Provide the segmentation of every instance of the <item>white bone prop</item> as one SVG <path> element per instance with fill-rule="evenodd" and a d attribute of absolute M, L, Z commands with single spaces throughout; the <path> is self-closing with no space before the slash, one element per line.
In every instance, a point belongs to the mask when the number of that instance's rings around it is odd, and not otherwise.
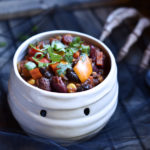
<path fill-rule="evenodd" d="M 142 17 L 138 22 L 138 23 L 131 34 L 129 35 L 126 42 L 122 48 L 121 49 L 118 56 L 118 61 L 121 61 L 128 53 L 130 48 L 138 39 L 141 35 L 144 29 L 148 27 L 149 25 L 150 27 L 150 20 L 148 18 Z"/>
<path fill-rule="evenodd" d="M 138 11 L 136 9 L 132 8 L 127 8 L 129 9 L 120 10 L 117 12 L 113 12 L 113 15 L 110 14 L 108 18 L 110 18 L 106 21 L 108 21 L 104 27 L 104 29 L 100 37 L 100 40 L 103 41 L 110 35 L 113 29 L 120 25 L 123 21 L 124 20 L 128 18 L 133 17 L 139 15 Z M 120 14 L 117 13 L 121 12 L 120 13 Z"/>
<path fill-rule="evenodd" d="M 124 11 L 128 9 L 129 8 L 124 7 L 120 7 L 122 8 L 119 8 L 115 10 L 112 12 L 111 13 L 107 18 L 106 23 L 107 24 L 113 21 L 115 19 L 113 18 L 120 14 L 124 12 Z"/>
<path fill-rule="evenodd" d="M 150 58 L 150 44 L 149 44 L 145 51 L 140 64 L 140 68 L 143 69 L 147 69 L 149 64 Z"/>

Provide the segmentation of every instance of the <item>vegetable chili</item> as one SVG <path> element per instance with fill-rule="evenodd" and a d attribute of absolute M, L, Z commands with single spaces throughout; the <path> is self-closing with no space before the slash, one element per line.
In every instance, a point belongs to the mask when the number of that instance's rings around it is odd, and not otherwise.
<path fill-rule="evenodd" d="M 109 72 L 110 64 L 107 54 L 99 48 L 93 45 L 89 44 L 84 41 L 79 37 L 75 37 L 70 34 L 66 34 L 60 36 L 52 37 L 48 40 L 38 42 L 35 44 L 30 44 L 27 50 L 27 53 L 23 59 L 18 64 L 18 70 L 23 79 L 32 85 L 47 91 L 66 93 L 79 92 L 87 90 L 92 88 L 102 82 Z"/>

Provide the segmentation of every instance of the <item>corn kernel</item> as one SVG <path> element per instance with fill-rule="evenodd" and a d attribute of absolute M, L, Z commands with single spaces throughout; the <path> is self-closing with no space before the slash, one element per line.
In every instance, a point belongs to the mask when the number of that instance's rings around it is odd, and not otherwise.
<path fill-rule="evenodd" d="M 71 83 L 70 82 L 67 86 L 67 89 L 69 93 L 72 93 L 77 91 L 77 88 L 75 84 Z"/>
<path fill-rule="evenodd" d="M 98 79 L 101 83 L 104 79 L 103 76 L 99 76 Z"/>
<path fill-rule="evenodd" d="M 35 83 L 35 80 L 34 79 L 30 79 L 29 81 L 28 79 L 28 83 L 32 85 L 36 84 Z"/>

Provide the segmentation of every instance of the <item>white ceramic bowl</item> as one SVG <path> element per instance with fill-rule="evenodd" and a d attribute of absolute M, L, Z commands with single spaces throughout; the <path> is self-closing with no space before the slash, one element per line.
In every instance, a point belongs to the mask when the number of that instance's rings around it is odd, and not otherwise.
<path fill-rule="evenodd" d="M 30 38 L 23 43 L 21 45 L 17 50 L 14 57 L 13 62 L 13 67 L 12 71 L 10 75 L 9 86 L 9 90 L 8 101 L 11 109 L 14 116 L 21 126 L 28 134 L 32 135 L 36 135 L 41 137 L 50 138 L 59 142 L 72 142 L 91 137 L 103 128 L 113 114 L 117 106 L 118 94 L 117 69 L 114 57 L 108 47 L 106 46 L 100 41 L 95 38 L 85 34 L 77 32 L 61 30 L 51 31 L 38 34 Z M 71 33 L 72 35 L 79 36 L 84 40 L 93 44 L 99 47 L 108 53 L 110 60 L 111 65 L 109 74 L 102 83 L 91 89 L 86 91 L 75 93 L 58 93 L 45 91 L 31 85 L 26 82 L 19 74 L 17 68 L 17 64 L 24 56 L 27 48 L 30 43 L 34 43 L 41 40 L 48 39 L 51 37 L 62 34 L 66 34 L 67 33 Z M 41 116 L 41 111 L 46 112 L 46 117 Z"/>

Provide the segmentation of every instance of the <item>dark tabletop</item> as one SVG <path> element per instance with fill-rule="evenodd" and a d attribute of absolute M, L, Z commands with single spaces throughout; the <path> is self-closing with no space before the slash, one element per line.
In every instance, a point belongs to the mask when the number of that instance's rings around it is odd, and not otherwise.
<path fill-rule="evenodd" d="M 8 81 L 12 64 L 12 58 L 18 46 L 26 39 L 40 32 L 63 29 L 78 31 L 91 35 L 97 38 L 100 36 L 105 21 L 108 15 L 114 8 L 107 7 L 97 8 L 78 10 L 78 9 L 71 11 L 65 11 L 61 9 L 56 9 L 55 11 L 24 19 L 15 19 L 0 22 L 0 150 L 99 150 L 104 149 L 109 150 L 113 149 L 120 150 L 137 150 L 150 149 L 150 90 L 145 82 L 145 71 L 139 74 L 139 65 L 142 55 L 142 54 L 148 43 L 148 35 L 146 31 L 136 44 L 131 49 L 131 51 L 125 60 L 118 64 L 119 97 L 119 102 L 115 113 L 104 129 L 100 131 L 98 135 L 87 141 L 65 147 L 59 145 L 51 140 L 48 140 L 28 137 L 16 122 L 11 113 L 7 103 Z M 110 48 L 114 55 L 116 57 L 119 50 L 126 40 L 127 36 L 133 29 L 137 21 L 136 19 L 130 20 L 124 22 L 121 26 L 114 30 L 111 36 L 105 40 L 105 44 Z"/>

